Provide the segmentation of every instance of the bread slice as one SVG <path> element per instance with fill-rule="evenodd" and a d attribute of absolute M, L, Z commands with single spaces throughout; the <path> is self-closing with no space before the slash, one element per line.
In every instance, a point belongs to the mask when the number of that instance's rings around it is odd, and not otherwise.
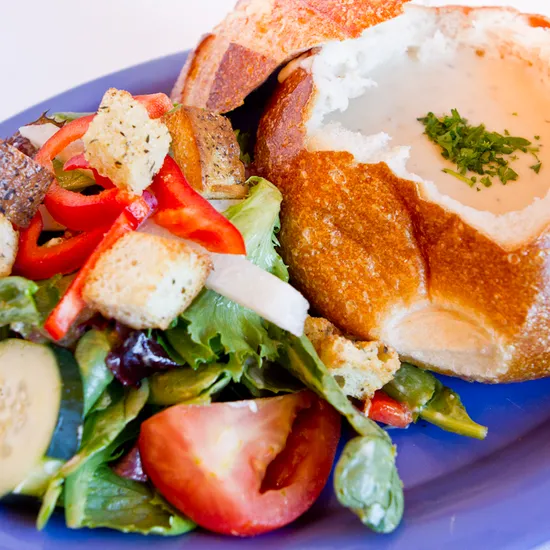
<path fill-rule="evenodd" d="M 13 228 L 12 224 L 4 215 L 0 214 L 0 278 L 9 276 L 11 274 L 17 253 L 18 247 L 18 232 Z"/>
<path fill-rule="evenodd" d="M 357 341 L 344 337 L 339 330 L 326 319 L 308 317 L 305 326 L 305 334 L 310 339 L 320 358 L 342 388 L 346 395 L 365 401 L 372 397 L 376 391 L 392 380 L 394 375 L 400 367 L 400 363 L 397 353 L 380 342 L 374 341 Z"/>
<path fill-rule="evenodd" d="M 108 251 L 102 255 L 87 279 L 83 292 L 84 302 L 108 319 L 115 319 L 135 329 L 157 328 L 166 329 L 174 319 L 188 307 L 202 288 L 211 269 L 211 262 L 207 255 L 193 249 L 183 242 L 145 233 L 132 232 L 124 236 Z"/>
<path fill-rule="evenodd" d="M 287 70 L 260 123 L 255 158 L 260 174 L 272 180 L 284 194 L 280 243 L 293 280 L 316 311 L 358 339 L 379 339 L 409 361 L 427 368 L 473 380 L 502 382 L 531 379 L 550 375 L 550 317 L 548 313 L 550 258 L 550 180 L 544 171 L 550 168 L 550 138 L 545 138 L 548 94 L 541 93 L 550 85 L 547 76 L 550 65 L 550 21 L 542 17 L 525 16 L 509 9 L 427 8 L 409 6 L 405 14 L 364 32 L 359 39 L 331 43 Z M 490 123 L 494 110 L 506 111 L 509 120 L 531 120 L 540 105 L 542 167 L 538 179 L 528 167 L 528 156 L 515 161 L 522 167 L 519 181 L 503 185 L 497 180 L 490 189 L 472 190 L 463 182 L 441 173 L 440 152 L 428 142 L 416 118 L 425 116 L 427 111 L 391 116 L 421 103 L 433 88 L 449 110 L 472 99 L 472 123 Z M 392 133 L 398 121 L 406 131 L 414 129 L 414 145 L 401 141 Z M 426 162 L 417 162 L 418 144 L 423 139 L 433 148 Z M 414 78 L 400 59 L 412 60 L 420 72 Z M 503 76 L 505 85 L 492 98 L 492 81 Z M 534 140 L 535 129 L 528 126 L 519 135 Z M 475 76 L 474 87 L 464 88 L 470 69 Z M 474 62 L 466 67 L 459 61 L 466 53 Z M 445 68 L 445 62 L 456 67 L 457 75 Z M 475 201 L 496 199 L 486 207 Z M 372 84 L 389 82 L 394 74 L 394 86 Z M 489 128 L 504 133 L 505 125 Z M 430 169 L 434 179 L 423 174 Z"/>
<path fill-rule="evenodd" d="M 42 202 L 47 191 L 53 180 L 53 176 L 44 168 L 38 164 L 32 159 L 8 143 L 0 140 L 0 214 L 4 215 L 14 224 L 19 227 L 27 227 Z"/>
<path fill-rule="evenodd" d="M 102 175 L 109 178 L 118 188 L 139 196 L 151 183 L 154 176 L 161 168 L 170 146 L 170 135 L 167 128 L 160 120 L 151 120 L 145 107 L 133 98 L 128 92 L 111 88 L 105 94 L 96 115 L 83 138 L 86 160 Z"/>
<path fill-rule="evenodd" d="M 400 13 L 405 0 L 239 0 L 234 10 L 209 34 L 204 37 L 189 57 L 172 91 L 173 101 L 219 112 L 228 112 L 243 104 L 245 97 L 260 85 L 283 63 L 307 50 L 331 40 L 339 40 L 358 36 L 366 28 L 384 21 Z"/>
<path fill-rule="evenodd" d="M 248 189 L 244 184 L 245 178 L 244 166 L 240 159 L 240 149 L 229 120 L 225 117 L 200 108 L 184 106 L 166 115 L 163 120 L 169 130 L 172 140 L 171 145 L 174 157 L 191 186 L 205 197 L 211 199 L 233 199 L 246 197 Z"/>

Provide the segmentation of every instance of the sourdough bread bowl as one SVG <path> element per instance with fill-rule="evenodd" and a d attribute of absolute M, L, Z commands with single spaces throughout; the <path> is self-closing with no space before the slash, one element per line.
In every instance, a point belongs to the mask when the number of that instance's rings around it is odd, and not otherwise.
<path fill-rule="evenodd" d="M 546 18 L 523 15 L 511 9 L 446 7 L 428 8 L 410 5 L 399 16 L 399 6 L 381 22 L 373 18 L 360 31 L 345 37 L 333 35 L 330 42 L 298 57 L 279 73 L 280 83 L 268 105 L 258 129 L 255 162 L 260 173 L 280 187 L 284 197 L 280 241 L 294 284 L 306 295 L 315 310 L 346 332 L 361 339 L 377 338 L 396 349 L 402 359 L 427 368 L 471 380 L 505 382 L 533 379 L 550 374 L 550 171 L 550 23 Z M 534 172 L 530 155 L 521 155 L 514 165 L 520 178 L 503 186 L 498 180 L 489 188 L 468 185 L 442 170 L 453 166 L 442 158 L 440 150 L 423 135 L 424 126 L 416 120 L 431 111 L 441 115 L 453 109 L 476 124 L 485 123 L 489 129 L 540 141 L 541 170 Z M 233 107 L 241 103 L 249 88 L 226 88 Z M 196 92 L 193 80 L 187 80 L 189 98 Z M 364 7 L 368 2 L 351 2 Z"/>

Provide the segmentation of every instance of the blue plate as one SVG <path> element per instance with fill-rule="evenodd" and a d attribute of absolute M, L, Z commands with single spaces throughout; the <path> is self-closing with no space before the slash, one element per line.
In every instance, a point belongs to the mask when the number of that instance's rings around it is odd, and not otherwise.
<path fill-rule="evenodd" d="M 105 530 L 69 531 L 61 514 L 55 516 L 44 532 L 34 530 L 34 511 L 9 508 L 0 504 L 0 550 L 93 550 L 138 550 L 154 546 L 155 550 L 202 549 L 356 549 L 360 548 L 418 550 L 532 549 L 550 540 L 550 380 L 502 386 L 486 386 L 447 379 L 445 383 L 457 390 L 474 418 L 489 427 L 489 435 L 483 443 L 446 433 L 432 426 L 419 424 L 405 430 L 390 432 L 399 450 L 398 465 L 406 490 L 406 510 L 403 523 L 393 535 L 376 535 L 370 532 L 349 512 L 337 504 L 330 481 L 322 496 L 310 511 L 290 526 L 268 535 L 246 540 L 226 538 L 200 531 L 175 539 L 121 534 Z M 0 137 L 7 137 L 19 127 L 35 119 L 45 110 L 94 111 L 105 90 L 112 86 L 138 93 L 169 91 L 185 59 L 185 54 L 177 54 L 128 69 L 94 81 L 46 101 L 0 124 Z"/>

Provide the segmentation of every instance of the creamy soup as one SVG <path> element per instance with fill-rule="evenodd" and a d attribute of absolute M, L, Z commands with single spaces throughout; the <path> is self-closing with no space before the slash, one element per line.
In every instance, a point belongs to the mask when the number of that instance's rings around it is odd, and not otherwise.
<path fill-rule="evenodd" d="M 375 68 L 367 75 L 378 85 L 369 87 L 360 97 L 351 100 L 346 112 L 334 112 L 325 117 L 325 123 L 339 122 L 347 129 L 369 135 L 384 132 L 392 137 L 391 146 L 411 146 L 410 157 L 407 163 L 407 170 L 436 184 L 439 191 L 470 207 L 499 214 L 520 210 L 532 203 L 534 199 L 544 197 L 550 187 L 550 92 L 541 81 L 540 74 L 526 62 L 510 57 L 503 59 L 481 55 L 470 48 L 462 47 L 450 58 L 434 59 L 430 63 L 420 62 L 415 48 Z M 442 157 L 440 147 L 432 143 L 424 133 L 424 126 L 416 120 L 431 111 L 438 116 L 448 114 L 454 108 L 473 125 L 486 124 L 487 130 L 502 133 L 507 129 L 511 135 L 528 139 L 540 148 L 541 169 L 538 175 L 529 167 L 537 163 L 532 155 L 518 152 L 518 159 L 509 164 L 519 175 L 519 180 L 508 182 L 505 187 L 496 176 L 490 189 L 481 185 L 471 188 L 464 182 L 442 171 L 443 168 L 456 169 L 456 165 Z"/>

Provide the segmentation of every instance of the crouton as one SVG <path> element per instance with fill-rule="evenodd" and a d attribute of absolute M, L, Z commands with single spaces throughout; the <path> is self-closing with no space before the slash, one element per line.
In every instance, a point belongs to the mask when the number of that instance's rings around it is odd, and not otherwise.
<path fill-rule="evenodd" d="M 311 341 L 319 356 L 347 395 L 364 401 L 370 398 L 376 390 L 380 389 L 387 383 L 392 380 L 394 375 L 400 367 L 400 363 L 397 353 L 380 342 L 374 341 L 369 342 L 361 341 L 354 341 L 343 336 L 337 328 L 324 318 L 310 318 L 306 319 L 305 333 Z"/>
<path fill-rule="evenodd" d="M 128 92 L 111 88 L 105 93 L 97 114 L 83 138 L 86 160 L 102 175 L 109 178 L 118 188 L 139 196 L 151 183 L 154 176 L 158 173 L 169 150 L 171 138 L 167 128 L 160 120 L 151 120 L 145 107 L 133 98 Z"/>
<path fill-rule="evenodd" d="M 18 232 L 13 228 L 12 224 L 4 215 L 0 214 L 0 277 L 6 277 L 11 274 L 17 253 L 18 247 Z"/>
<path fill-rule="evenodd" d="M 12 223 L 19 227 L 27 227 L 41 204 L 47 191 L 53 180 L 53 176 L 48 171 L 14 147 L 5 142 L 0 140 L 0 213 L 5 215 Z"/>
<path fill-rule="evenodd" d="M 174 319 L 186 309 L 202 288 L 211 269 L 211 264 L 208 256 L 190 247 L 181 241 L 143 233 L 133 232 L 124 236 L 108 251 L 102 255 L 87 278 L 83 291 L 83 297 L 88 306 L 98 311 L 107 318 L 113 318 L 135 329 L 157 328 L 166 329 Z"/>
<path fill-rule="evenodd" d="M 208 199 L 224 199 L 241 198 L 247 195 L 248 188 L 244 185 L 245 177 L 245 170 L 240 158 L 240 149 L 229 120 L 225 117 L 199 108 L 183 106 L 163 117 L 172 137 L 172 150 L 176 161 L 192 187 Z"/>

